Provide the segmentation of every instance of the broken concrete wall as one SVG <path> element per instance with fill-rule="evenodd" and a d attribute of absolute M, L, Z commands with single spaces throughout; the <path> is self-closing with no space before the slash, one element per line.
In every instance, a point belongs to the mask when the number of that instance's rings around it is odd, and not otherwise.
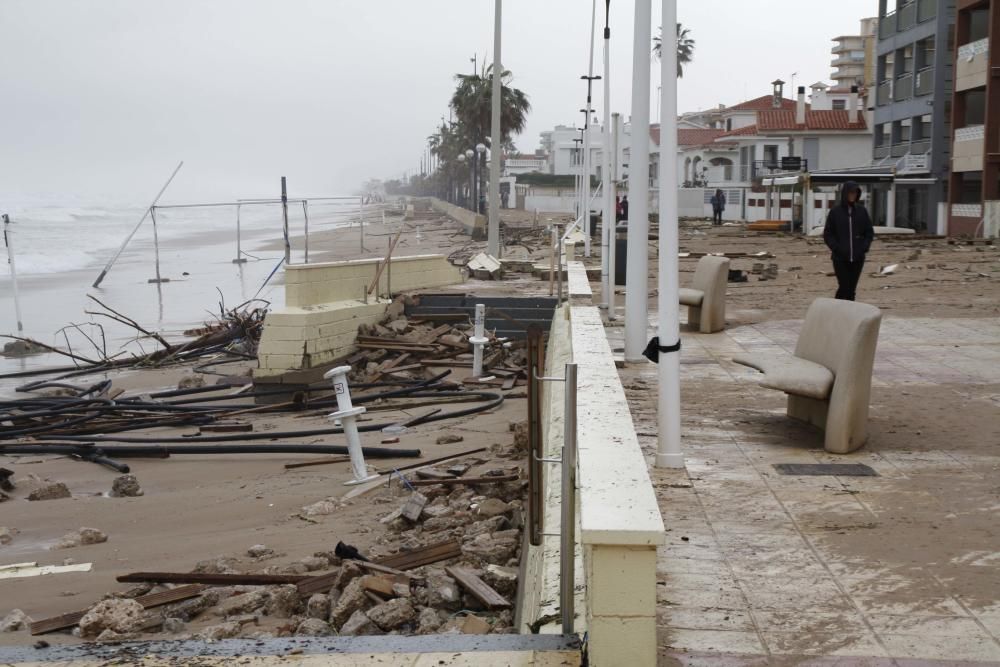
<path fill-rule="evenodd" d="M 444 214 L 453 220 L 463 225 L 466 232 L 475 239 L 486 239 L 486 217 L 469 210 L 432 197 L 430 198 L 431 205 L 434 210 Z"/>
<path fill-rule="evenodd" d="M 255 378 L 274 377 L 292 371 L 319 367 L 354 351 L 359 325 L 374 324 L 381 318 L 390 302 L 369 297 L 369 303 L 364 302 L 364 294 L 372 283 L 380 260 L 364 259 L 346 261 L 287 266 L 285 270 L 286 307 L 268 312 L 258 350 L 259 368 L 254 371 Z M 460 283 L 462 278 L 460 270 L 449 263 L 442 254 L 393 258 L 391 268 L 392 290 L 396 292 L 437 287 Z M 380 281 L 380 291 L 388 292 L 388 272 L 383 271 Z"/>

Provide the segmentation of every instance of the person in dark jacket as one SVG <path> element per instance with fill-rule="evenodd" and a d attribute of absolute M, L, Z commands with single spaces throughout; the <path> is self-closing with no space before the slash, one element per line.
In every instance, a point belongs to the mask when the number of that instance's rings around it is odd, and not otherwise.
<path fill-rule="evenodd" d="M 627 195 L 624 195 L 621 203 L 622 213 L 622 219 L 627 222 L 629 218 L 629 204 Z"/>
<path fill-rule="evenodd" d="M 726 203 L 726 199 L 725 195 L 721 189 L 717 189 L 710 200 L 713 210 L 713 225 L 722 225 L 722 215 L 725 209 Z"/>
<path fill-rule="evenodd" d="M 840 203 L 829 212 L 824 231 L 824 241 L 831 251 L 834 270 L 838 281 L 837 299 L 855 301 L 856 290 L 863 268 L 865 257 L 874 239 L 873 224 L 867 211 L 861 204 L 861 187 L 856 183 L 850 180 L 842 187 Z"/>

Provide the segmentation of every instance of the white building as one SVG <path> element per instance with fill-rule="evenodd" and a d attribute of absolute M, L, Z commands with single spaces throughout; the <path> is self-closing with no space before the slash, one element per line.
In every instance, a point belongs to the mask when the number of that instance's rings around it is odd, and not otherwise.
<path fill-rule="evenodd" d="M 514 153 L 505 156 L 503 164 L 503 176 L 515 176 L 520 174 L 533 173 L 547 173 L 547 161 L 544 155 L 537 155 Z"/>
<path fill-rule="evenodd" d="M 851 85 L 869 89 L 874 83 L 874 46 L 877 39 L 878 25 L 878 18 L 861 19 L 861 34 L 834 37 L 835 45 L 832 49 L 833 59 L 830 66 L 834 69 L 830 78 L 837 83 L 836 87 L 850 90 Z"/>

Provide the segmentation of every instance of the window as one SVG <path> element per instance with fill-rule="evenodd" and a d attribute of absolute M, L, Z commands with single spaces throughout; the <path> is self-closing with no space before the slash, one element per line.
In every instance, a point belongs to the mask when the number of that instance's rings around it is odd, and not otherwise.
<path fill-rule="evenodd" d="M 911 138 L 912 128 L 912 123 L 911 119 L 905 119 L 900 122 L 900 143 L 904 143 L 909 142 Z"/>
<path fill-rule="evenodd" d="M 726 130 L 728 131 L 732 131 L 732 119 L 727 117 L 726 122 Z"/>
<path fill-rule="evenodd" d="M 773 165 L 777 165 L 778 159 L 778 145 L 765 145 L 764 147 L 763 154 L 765 163 L 769 166 Z"/>
<path fill-rule="evenodd" d="M 914 119 L 915 139 L 923 140 L 927 140 L 931 138 L 932 130 L 932 114 L 927 114 Z"/>
<path fill-rule="evenodd" d="M 891 138 L 891 129 L 892 131 L 891 123 L 884 123 L 877 126 L 875 135 L 876 145 L 881 146 L 889 145 L 892 143 Z"/>
<path fill-rule="evenodd" d="M 914 45 L 910 44 L 899 51 L 901 59 L 901 67 L 898 71 L 898 76 L 904 75 L 913 71 Z"/>
<path fill-rule="evenodd" d="M 919 70 L 933 66 L 935 61 L 935 39 L 933 35 L 917 42 L 916 47 L 916 68 Z"/>
<path fill-rule="evenodd" d="M 832 101 L 832 108 L 835 110 L 846 110 L 846 100 L 840 99 L 836 99 Z"/>
<path fill-rule="evenodd" d="M 959 94 L 965 95 L 965 126 L 984 125 L 986 105 L 986 92 L 983 88 L 976 90 L 969 90 Z"/>

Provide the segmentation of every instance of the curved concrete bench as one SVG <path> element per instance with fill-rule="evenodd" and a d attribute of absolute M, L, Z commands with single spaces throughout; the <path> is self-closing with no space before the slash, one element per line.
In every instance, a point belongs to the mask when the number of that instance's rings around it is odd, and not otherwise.
<path fill-rule="evenodd" d="M 679 304 L 689 306 L 688 324 L 697 325 L 701 333 L 711 333 L 723 330 L 725 326 L 725 298 L 728 279 L 729 259 L 715 256 L 705 256 L 700 259 L 697 265 L 693 281 L 692 288 L 679 288 Z"/>
<path fill-rule="evenodd" d="M 848 453 L 862 447 L 867 439 L 867 427 L 872 371 L 881 318 L 881 311 L 873 305 L 819 297 L 809 308 L 793 355 L 787 354 L 767 356 L 741 355 L 732 359 L 737 363 L 754 368 L 764 373 L 760 386 L 785 392 L 788 396 L 787 416 L 825 429 L 824 449 L 833 453 Z"/>

